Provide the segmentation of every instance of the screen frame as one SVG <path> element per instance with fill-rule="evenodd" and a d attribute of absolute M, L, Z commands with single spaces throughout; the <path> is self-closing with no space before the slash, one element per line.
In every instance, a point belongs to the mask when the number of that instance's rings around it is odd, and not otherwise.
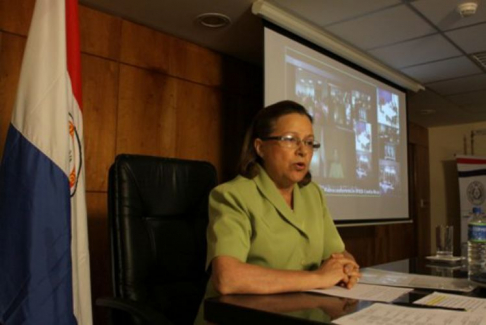
<path fill-rule="evenodd" d="M 408 91 L 404 88 L 380 76 L 375 73 L 352 62 L 326 49 L 279 26 L 263 18 L 263 29 L 267 28 L 319 53 L 332 59 L 352 69 L 378 81 L 383 83 L 388 86 L 404 93 L 405 99 L 404 115 L 406 119 L 406 138 L 405 149 L 406 153 L 405 158 L 407 175 L 406 180 L 407 184 L 408 218 L 391 218 L 369 219 L 355 219 L 337 220 L 333 219 L 336 226 L 362 226 L 384 224 L 390 224 L 409 223 L 413 222 L 412 214 L 413 208 L 413 203 L 411 183 L 412 171 L 410 161 L 409 138 L 410 134 L 408 102 Z M 264 95 L 266 82 L 265 66 L 263 66 L 264 71 L 263 75 L 264 91 Z M 265 44 L 263 44 L 264 51 L 263 56 L 265 59 Z"/>

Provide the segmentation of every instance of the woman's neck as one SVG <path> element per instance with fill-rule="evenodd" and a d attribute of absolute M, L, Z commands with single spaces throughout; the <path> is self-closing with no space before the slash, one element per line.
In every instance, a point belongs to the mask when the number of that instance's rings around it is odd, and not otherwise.
<path fill-rule="evenodd" d="M 279 188 L 279 190 L 280 192 L 284 198 L 285 201 L 292 210 L 293 208 L 293 186 L 289 188 L 283 188 L 285 189 Z"/>

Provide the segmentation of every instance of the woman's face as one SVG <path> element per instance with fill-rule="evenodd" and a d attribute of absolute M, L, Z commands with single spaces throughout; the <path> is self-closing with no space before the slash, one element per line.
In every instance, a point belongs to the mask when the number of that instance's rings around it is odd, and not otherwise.
<path fill-rule="evenodd" d="M 254 143 L 256 151 L 262 159 L 265 170 L 275 183 L 279 189 L 284 189 L 289 188 L 303 179 L 308 172 L 313 153 L 313 149 L 301 143 L 294 149 L 285 147 L 281 141 L 277 140 L 270 140 L 264 141 L 260 139 L 256 139 Z M 302 140 L 314 140 L 312 124 L 307 116 L 296 113 L 292 113 L 278 118 L 273 132 L 268 136 L 276 136 L 291 135 L 297 137 Z"/>

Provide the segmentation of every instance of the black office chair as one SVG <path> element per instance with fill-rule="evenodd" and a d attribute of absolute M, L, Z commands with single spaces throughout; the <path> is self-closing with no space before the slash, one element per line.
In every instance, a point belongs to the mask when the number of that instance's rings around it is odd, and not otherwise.
<path fill-rule="evenodd" d="M 216 170 L 209 162 L 193 161 L 146 156 L 122 154 L 117 157 L 109 172 L 108 208 L 110 228 L 114 297 L 98 299 L 96 304 L 111 308 L 111 320 L 113 324 L 192 324 L 205 291 L 208 276 L 205 270 L 206 244 L 205 232 L 208 218 L 207 210 L 209 192 L 217 183 Z"/>

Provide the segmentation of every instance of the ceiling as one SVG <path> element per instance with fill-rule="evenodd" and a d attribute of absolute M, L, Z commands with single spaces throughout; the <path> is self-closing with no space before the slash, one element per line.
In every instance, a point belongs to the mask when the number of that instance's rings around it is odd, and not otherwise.
<path fill-rule="evenodd" d="M 425 127 L 441 126 L 486 121 L 486 0 L 471 0 L 479 3 L 476 14 L 463 19 L 455 8 L 466 0 L 265 0 L 272 4 L 331 33 L 350 45 L 423 84 L 427 90 L 409 93 L 409 120 Z M 83 4 L 179 37 L 203 46 L 254 63 L 263 64 L 263 35 L 261 19 L 250 12 L 253 0 L 80 0 Z M 227 15 L 233 21 L 229 26 L 219 29 L 208 29 L 198 24 L 195 17 L 206 12 L 217 12 Z M 482 64 L 474 58 L 473 54 L 484 58 Z"/>

